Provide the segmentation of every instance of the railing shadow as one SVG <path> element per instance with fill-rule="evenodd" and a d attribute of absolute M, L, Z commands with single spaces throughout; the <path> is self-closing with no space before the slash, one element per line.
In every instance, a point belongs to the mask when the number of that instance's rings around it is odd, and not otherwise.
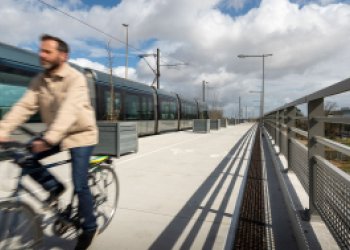
<path fill-rule="evenodd" d="M 202 249 L 212 249 L 220 227 L 224 217 L 232 217 L 232 214 L 225 212 L 232 194 L 238 175 L 245 159 L 246 158 L 238 156 L 243 152 L 244 157 L 247 150 L 247 146 L 244 147 L 244 143 L 251 137 L 255 128 L 253 126 L 250 130 L 246 132 L 232 148 L 224 158 L 200 186 L 197 190 L 186 203 L 169 224 L 152 244 L 149 249 L 153 250 L 168 249 L 172 249 L 177 244 L 181 245 L 178 249 L 191 249 L 195 240 L 204 224 L 208 215 L 213 213 L 215 214 L 214 221 L 211 225 L 208 232 L 204 243 Z M 215 200 L 229 178 L 231 178 L 228 185 L 222 200 L 217 210 L 212 209 Z M 211 190 L 213 191 L 203 206 L 200 205 L 206 198 Z M 189 231 L 184 237 L 182 236 L 187 227 Z M 195 215 L 200 209 L 200 212 L 197 218 L 193 219 Z M 231 174 L 232 170 L 234 170 L 234 174 Z M 193 225 L 188 225 L 193 221 Z M 233 168 L 236 164 L 236 169 Z M 180 237 L 182 241 L 180 242 Z"/>

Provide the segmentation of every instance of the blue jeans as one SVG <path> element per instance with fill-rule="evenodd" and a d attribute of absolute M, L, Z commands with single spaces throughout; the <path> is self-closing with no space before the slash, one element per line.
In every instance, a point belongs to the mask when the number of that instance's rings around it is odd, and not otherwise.
<path fill-rule="evenodd" d="M 82 222 L 81 225 L 82 229 L 87 231 L 94 230 L 97 228 L 96 218 L 94 214 L 93 205 L 93 199 L 88 184 L 88 176 L 89 162 L 94 146 L 86 146 L 84 147 L 71 148 L 70 150 L 72 165 L 72 176 L 74 188 L 74 192 L 78 197 L 79 202 L 78 209 L 79 216 Z M 39 153 L 35 155 L 35 160 L 23 167 L 30 168 L 40 168 L 40 170 L 33 172 L 29 174 L 34 180 L 41 184 L 44 189 L 50 192 L 56 189 L 60 184 L 56 178 L 45 168 L 38 161 L 46 157 L 60 152 L 59 146 L 55 146 L 49 150 Z"/>

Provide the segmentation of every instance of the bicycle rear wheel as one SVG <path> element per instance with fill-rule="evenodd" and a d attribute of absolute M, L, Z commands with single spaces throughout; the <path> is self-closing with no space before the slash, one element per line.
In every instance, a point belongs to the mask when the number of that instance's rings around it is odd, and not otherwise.
<path fill-rule="evenodd" d="M 43 234 L 39 217 L 30 206 L 25 203 L 17 201 L 4 201 L 0 203 L 0 219 L 1 223 L 0 230 L 0 249 L 9 249 L 13 250 L 28 249 L 39 249 L 42 240 Z"/>
<path fill-rule="evenodd" d="M 111 221 L 115 213 L 117 206 L 119 195 L 119 182 L 116 174 L 114 170 L 108 165 L 100 165 L 92 170 L 89 177 L 89 183 L 90 189 L 94 198 L 94 207 L 97 219 L 98 229 L 99 233 L 102 233 L 107 227 Z"/>

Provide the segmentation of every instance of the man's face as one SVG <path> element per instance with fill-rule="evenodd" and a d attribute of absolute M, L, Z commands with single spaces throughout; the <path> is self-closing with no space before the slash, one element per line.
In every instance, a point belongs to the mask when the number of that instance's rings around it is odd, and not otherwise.
<path fill-rule="evenodd" d="M 51 71 L 57 69 L 62 63 L 66 61 L 67 57 L 67 54 L 58 50 L 58 44 L 56 41 L 52 40 L 45 40 L 41 42 L 41 44 L 39 54 L 40 62 L 43 68 L 47 71 Z"/>

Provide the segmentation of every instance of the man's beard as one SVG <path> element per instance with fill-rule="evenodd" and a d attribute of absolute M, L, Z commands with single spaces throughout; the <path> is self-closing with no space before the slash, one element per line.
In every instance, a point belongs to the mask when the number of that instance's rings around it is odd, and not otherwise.
<path fill-rule="evenodd" d="M 42 67 L 43 67 L 45 72 L 48 73 L 52 72 L 53 71 L 59 67 L 60 66 L 60 62 L 61 61 L 57 60 L 53 62 L 49 62 L 41 60 L 40 62 Z"/>

